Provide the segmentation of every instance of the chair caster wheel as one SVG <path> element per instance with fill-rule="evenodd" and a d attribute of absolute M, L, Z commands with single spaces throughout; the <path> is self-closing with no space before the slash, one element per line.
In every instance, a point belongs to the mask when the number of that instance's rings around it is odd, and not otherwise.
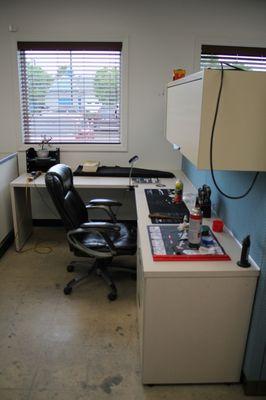
<path fill-rule="evenodd" d="M 66 295 L 70 295 L 72 291 L 72 287 L 66 286 L 64 289 L 64 294 Z"/>
<path fill-rule="evenodd" d="M 71 264 L 70 263 L 67 267 L 67 271 L 69 272 L 73 272 L 74 270 L 74 266 Z"/>
<path fill-rule="evenodd" d="M 110 292 L 107 297 L 109 297 L 107 298 L 111 301 L 113 301 L 117 299 L 117 294 L 112 292 Z"/>

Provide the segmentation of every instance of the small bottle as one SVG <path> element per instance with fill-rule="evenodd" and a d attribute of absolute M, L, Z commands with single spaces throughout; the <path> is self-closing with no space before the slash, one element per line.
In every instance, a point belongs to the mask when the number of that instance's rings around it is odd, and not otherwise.
<path fill-rule="evenodd" d="M 190 215 L 189 224 L 188 237 L 189 247 L 198 249 L 200 247 L 201 239 L 201 233 L 202 217 L 202 213 L 200 209 L 195 207 L 191 210 Z"/>
<path fill-rule="evenodd" d="M 174 200 L 173 200 L 175 204 L 180 204 L 182 202 L 183 198 L 183 182 L 179 179 L 178 179 L 175 184 L 175 195 Z"/>

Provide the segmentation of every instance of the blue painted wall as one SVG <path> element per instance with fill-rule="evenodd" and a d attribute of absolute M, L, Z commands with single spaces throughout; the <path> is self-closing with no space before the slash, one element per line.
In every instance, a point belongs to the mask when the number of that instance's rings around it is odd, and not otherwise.
<path fill-rule="evenodd" d="M 253 189 L 244 199 L 236 200 L 227 199 L 220 194 L 214 186 L 210 172 L 203 170 L 197 170 L 192 163 L 183 156 L 182 165 L 182 169 L 196 188 L 205 183 L 209 185 L 212 190 L 212 202 L 215 206 L 218 216 L 223 219 L 224 223 L 233 233 L 240 242 L 246 235 L 250 234 L 251 240 L 251 244 L 250 255 L 260 267 L 261 271 L 254 306 L 253 314 L 250 329 L 245 360 L 243 369 L 247 379 L 251 381 L 258 381 L 262 380 L 266 381 L 266 172 L 260 173 Z M 228 194 L 233 195 L 238 195 L 244 193 L 250 185 L 254 176 L 254 172 L 249 172 L 215 171 L 216 180 L 223 191 Z"/>

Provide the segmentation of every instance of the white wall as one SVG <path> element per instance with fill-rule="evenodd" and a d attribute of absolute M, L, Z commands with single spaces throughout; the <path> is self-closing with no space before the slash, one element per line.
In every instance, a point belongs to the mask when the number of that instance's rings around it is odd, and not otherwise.
<path fill-rule="evenodd" d="M 165 169 L 172 169 L 177 167 L 177 153 L 173 151 L 171 146 L 164 138 L 163 132 L 164 120 L 164 89 L 167 82 L 171 80 L 173 67 L 183 67 L 192 73 L 196 62 L 195 57 L 198 53 L 200 38 L 215 42 L 258 45 L 264 45 L 266 36 L 265 29 L 265 14 L 266 4 L 265 0 L 206 1 L 188 0 L 184 1 L 166 0 L 159 2 L 148 0 L 74 0 L 25 0 L 21 1 L 4 0 L 0 2 L 0 71 L 0 151 L 18 151 L 17 139 L 20 133 L 18 93 L 16 75 L 16 57 L 15 53 L 17 40 L 98 40 L 127 38 L 129 54 L 128 101 L 128 151 L 121 153 L 82 153 L 73 151 L 62 153 L 62 160 L 74 167 L 80 160 L 99 159 L 106 164 L 125 164 L 130 156 L 136 153 L 140 155 L 140 166 Z M 8 28 L 10 24 L 17 27 L 17 32 L 9 32 Z M 20 158 L 24 159 L 24 152 Z"/>

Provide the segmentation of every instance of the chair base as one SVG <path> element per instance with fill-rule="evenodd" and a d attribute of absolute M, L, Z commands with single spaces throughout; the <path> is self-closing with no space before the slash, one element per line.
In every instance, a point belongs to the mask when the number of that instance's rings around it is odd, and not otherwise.
<path fill-rule="evenodd" d="M 105 282 L 109 287 L 110 291 L 106 297 L 111 301 L 116 300 L 118 295 L 116 286 L 113 280 L 108 271 L 108 267 L 111 263 L 112 259 L 105 259 L 103 260 L 96 260 L 90 265 L 89 269 L 87 269 L 86 273 L 79 276 L 75 278 L 68 282 L 64 289 L 64 294 L 69 296 L 72 292 L 73 288 L 85 280 L 95 271 Z M 87 267 L 89 261 L 72 261 L 67 267 L 67 271 L 70 272 L 74 271 L 76 266 L 80 265 L 84 266 L 84 263 Z M 131 267 L 119 268 L 114 267 L 113 269 L 116 270 L 125 271 L 130 273 L 135 276 L 136 274 L 136 269 Z"/>

